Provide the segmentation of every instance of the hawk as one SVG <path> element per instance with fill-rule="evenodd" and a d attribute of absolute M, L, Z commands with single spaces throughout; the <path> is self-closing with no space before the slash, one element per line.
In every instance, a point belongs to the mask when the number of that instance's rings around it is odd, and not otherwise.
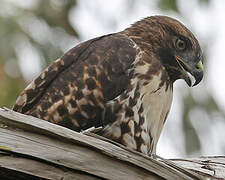
<path fill-rule="evenodd" d="M 21 113 L 37 117 L 45 120 L 71 129 L 79 132 L 92 127 L 102 127 L 102 130 L 97 133 L 130 148 L 148 155 L 155 153 L 157 144 L 161 131 L 171 107 L 173 92 L 173 83 L 178 79 L 184 79 L 189 86 L 197 85 L 203 79 L 202 52 L 197 40 L 194 36 L 185 26 L 175 19 L 165 16 L 152 16 L 140 20 L 121 32 L 106 35 L 89 40 L 78 45 L 70 50 L 44 70 L 35 80 L 31 82 L 19 96 L 13 109 Z M 192 83 L 191 74 L 195 79 L 195 83 Z"/>

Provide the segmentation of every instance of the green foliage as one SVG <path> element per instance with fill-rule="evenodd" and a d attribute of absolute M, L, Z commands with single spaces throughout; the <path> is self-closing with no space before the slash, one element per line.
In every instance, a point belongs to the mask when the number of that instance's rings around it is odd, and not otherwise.
<path fill-rule="evenodd" d="M 200 146 L 200 140 L 197 133 L 195 129 L 190 121 L 190 119 L 189 114 L 195 105 L 196 104 L 195 101 L 190 93 L 185 97 L 184 98 L 184 106 L 183 111 L 184 111 L 182 115 L 183 125 L 183 129 L 185 137 L 184 140 L 185 138 L 186 153 L 189 154 L 194 153 L 192 152 L 197 152 L 199 151 L 201 147 Z"/>
<path fill-rule="evenodd" d="M 2 80 L 1 78 L 0 91 L 0 99 L 1 99 L 0 103 L 0 107 L 4 106 L 11 107 L 15 104 L 15 99 L 16 101 L 17 96 L 23 89 L 25 85 L 23 80 L 22 79 L 20 80 L 16 78 L 7 77 L 7 75 L 5 80 Z"/>
<path fill-rule="evenodd" d="M 167 11 L 171 10 L 172 11 L 179 12 L 179 10 L 177 6 L 177 1 L 175 0 L 159 0 L 158 3 L 159 8 L 162 10 Z"/>
<path fill-rule="evenodd" d="M 182 16 L 181 12 L 180 12 L 177 4 L 177 0 L 158 0 L 158 6 L 161 10 L 166 11 L 173 11 L 181 14 Z M 197 0 L 202 4 L 207 5 L 209 4 L 209 0 Z"/>
<path fill-rule="evenodd" d="M 16 98 L 25 86 L 25 80 L 22 74 L 19 70 L 18 63 L 19 56 L 18 54 L 20 42 L 26 42 L 38 52 L 39 59 L 43 60 L 44 67 L 63 54 L 62 44 L 62 40 L 64 37 L 70 37 L 77 38 L 78 34 L 69 21 L 69 16 L 70 10 L 76 6 L 76 0 L 67 0 L 63 1 L 59 0 L 52 1 L 38 0 L 29 8 L 21 6 L 16 3 L 9 2 L 5 0 L 0 0 L 1 7 L 0 8 L 0 56 L 0 106 L 12 107 L 16 99 Z M 16 76 L 5 71 L 5 66 L 9 60 L 14 61 L 18 72 Z M 38 37 L 37 33 L 43 36 L 42 39 Z M 59 39 L 60 34 L 64 36 Z M 38 26 L 39 30 L 36 29 Z M 47 30 L 47 34 L 45 34 Z M 44 32 L 37 32 L 42 31 Z"/>
<path fill-rule="evenodd" d="M 199 0 L 200 2 L 201 3 L 207 5 L 209 4 L 209 0 Z"/>
<path fill-rule="evenodd" d="M 193 96 L 191 92 L 184 96 L 183 103 L 183 112 L 182 116 L 183 124 L 183 129 L 185 137 L 184 136 L 185 141 L 186 151 L 187 154 L 192 154 L 196 152 L 200 152 L 201 150 L 201 144 L 198 133 L 199 133 L 192 123 L 191 124 L 190 114 L 193 113 L 193 110 L 197 110 L 199 111 L 195 112 L 196 121 L 200 121 L 201 126 L 204 127 L 204 124 L 208 122 L 205 119 L 201 118 L 199 119 L 197 115 L 198 115 L 202 112 L 204 113 L 204 117 L 210 120 L 210 123 L 213 123 L 214 115 L 217 114 L 222 116 L 225 117 L 225 115 L 223 111 L 219 108 L 214 98 L 205 90 L 204 94 L 207 94 L 207 98 L 201 101 L 196 100 Z M 212 125 L 208 124 L 207 129 L 204 129 L 205 132 L 209 132 L 211 126 Z"/>

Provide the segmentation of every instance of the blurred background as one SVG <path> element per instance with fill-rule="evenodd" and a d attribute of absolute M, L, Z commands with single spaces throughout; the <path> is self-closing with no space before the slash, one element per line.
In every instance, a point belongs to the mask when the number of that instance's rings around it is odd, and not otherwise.
<path fill-rule="evenodd" d="M 5 106 L 11 108 L 19 94 L 28 83 L 34 78 L 38 76 L 40 72 L 54 60 L 61 56 L 66 51 L 75 46 L 80 42 L 108 33 L 120 31 L 136 21 L 144 17 L 154 15 L 167 15 L 176 18 L 185 24 L 196 36 L 199 40 L 204 52 L 205 59 L 204 63 L 205 69 L 205 74 L 204 81 L 194 88 L 189 88 L 184 81 L 180 80 L 175 82 L 174 93 L 174 98 L 171 111 L 168 118 L 159 142 L 157 150 L 157 154 L 166 158 L 189 157 L 204 155 L 225 155 L 225 149 L 225 49 L 225 1 L 219 0 L 135 0 L 115 0 L 111 1 L 97 0 L 93 1 L 87 0 L 0 0 L 0 107 Z"/>

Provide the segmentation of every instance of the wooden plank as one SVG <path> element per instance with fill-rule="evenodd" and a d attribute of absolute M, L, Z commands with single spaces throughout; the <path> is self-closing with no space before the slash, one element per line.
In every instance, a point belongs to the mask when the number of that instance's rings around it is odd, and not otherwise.
<path fill-rule="evenodd" d="M 0 141 L 1 147 L 6 147 L 7 151 L 15 152 L 21 154 L 28 156 L 34 157 L 44 161 L 53 163 L 59 166 L 84 172 L 109 179 L 141 179 L 149 179 L 153 178 L 152 173 L 147 172 L 143 169 L 135 167 L 129 164 L 123 163 L 115 159 L 98 152 L 94 151 L 94 149 L 88 149 L 84 146 L 78 146 L 74 144 L 65 143 L 42 135 L 34 134 L 29 132 L 17 131 L 12 131 L 5 129 L 0 129 Z"/>
<path fill-rule="evenodd" d="M 42 162 L 33 159 L 29 159 L 24 157 L 21 157 L 15 154 L 9 154 L 11 153 L 4 154 L 4 153 L 0 151 L 0 167 L 1 171 L 0 176 L 3 179 L 7 178 L 9 174 L 8 174 L 10 170 L 10 177 L 15 178 L 13 175 L 14 173 L 17 177 L 18 172 L 24 175 L 20 178 L 23 179 L 30 179 L 34 177 L 36 177 L 39 179 L 52 179 L 57 180 L 78 179 L 97 180 L 102 179 L 95 176 L 88 175 L 77 171 L 72 171 L 68 169 L 57 167 L 42 161 Z"/>
<path fill-rule="evenodd" d="M 191 170 L 199 173 L 203 175 L 208 178 L 213 179 L 225 179 L 225 156 L 211 156 L 209 157 L 194 158 L 180 159 L 172 159 L 173 162 L 181 166 Z"/>
<path fill-rule="evenodd" d="M 153 172 L 162 178 L 175 180 L 176 179 L 203 179 L 203 177 L 195 173 L 178 166 L 173 163 L 166 160 L 164 163 L 151 158 L 129 150 L 129 151 L 114 144 L 92 137 L 79 133 L 70 130 L 33 117 L 24 115 L 5 109 L 0 109 L 0 122 L 6 125 L 22 129 L 30 132 L 24 132 L 18 131 L 13 132 L 9 130 L 1 130 L 0 141 L 0 147 L 3 146 L 8 148 L 12 151 L 29 155 L 68 167 L 80 170 L 102 177 L 106 176 L 110 179 L 129 179 L 136 176 L 136 179 L 141 179 L 143 176 L 147 178 L 154 175 Z M 55 154 L 49 153 L 45 149 L 50 150 Z M 119 174 L 119 176 L 115 178 L 115 174 Z M 40 137 L 41 133 L 45 136 Z M 130 178 L 127 178 L 130 174 Z"/>

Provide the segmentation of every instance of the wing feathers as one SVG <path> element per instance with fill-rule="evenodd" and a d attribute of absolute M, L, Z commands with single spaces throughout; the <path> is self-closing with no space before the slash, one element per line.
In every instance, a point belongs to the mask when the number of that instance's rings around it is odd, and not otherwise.
<path fill-rule="evenodd" d="M 108 101 L 112 100 L 122 93 L 127 87 L 130 81 L 128 70 L 131 69 L 137 53 L 134 47 L 134 43 L 125 36 L 117 33 L 87 41 L 77 46 L 66 53 L 63 57 L 56 61 L 50 66 L 22 92 L 17 101 L 14 110 L 41 118 L 70 128 L 78 131 L 89 127 L 102 125 L 102 115 Z"/>
<path fill-rule="evenodd" d="M 17 97 L 16 103 L 13 108 L 13 110 L 23 113 L 24 113 L 30 109 L 31 109 L 33 105 L 43 95 L 45 91 L 54 79 L 63 71 L 73 63 L 77 62 L 76 61 L 83 53 L 93 42 L 98 40 L 104 37 L 105 36 L 103 36 L 88 41 L 80 44 L 70 50 L 64 55 L 60 58 L 56 60 L 48 67 L 34 80 L 25 88 L 18 98 Z"/>

